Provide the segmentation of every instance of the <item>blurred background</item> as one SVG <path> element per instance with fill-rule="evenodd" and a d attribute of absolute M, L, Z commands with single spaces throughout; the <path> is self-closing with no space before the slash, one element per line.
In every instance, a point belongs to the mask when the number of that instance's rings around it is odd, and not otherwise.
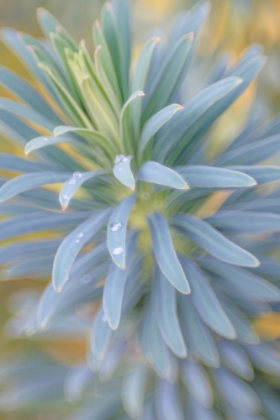
<path fill-rule="evenodd" d="M 264 47 L 268 61 L 258 83 L 253 85 L 222 118 L 216 129 L 217 135 L 225 133 L 225 126 L 228 131 L 236 129 L 237 123 L 246 113 L 255 98 L 260 98 L 265 105 L 267 114 L 274 114 L 280 110 L 280 0 L 210 0 L 211 12 L 200 40 L 200 44 L 198 61 L 203 58 L 205 65 L 211 65 L 211 57 L 225 51 L 230 51 L 233 58 L 241 53 L 250 43 L 261 43 Z M 29 356 L 38 350 L 46 357 L 66 364 L 74 362 L 84 357 L 86 348 L 86 341 L 83 337 L 78 341 L 68 336 L 63 339 L 56 340 L 52 338 L 44 341 L 19 339 L 12 340 L 6 331 L 12 332 L 11 325 L 6 327 L 9 317 L 20 308 L 24 312 L 21 302 L 27 302 L 24 296 L 28 295 L 28 305 L 32 306 L 41 290 L 45 287 L 46 279 L 40 281 L 33 278 L 0 282 L 0 325 L 4 328 L 0 342 L 0 355 L 9 359 L 20 352 Z M 103 0 L 0 0 L 0 27 L 12 27 L 37 37 L 42 37 L 36 18 L 36 8 L 41 7 L 47 8 L 78 41 L 84 38 L 90 47 L 92 45 L 91 34 L 92 23 L 99 15 Z M 134 12 L 136 48 L 134 53 L 136 57 L 141 45 L 152 32 L 152 28 L 156 27 L 158 32 L 169 27 L 173 16 L 184 11 L 196 3 L 196 0 L 134 0 Z M 280 338 L 280 320 L 277 314 L 269 315 L 257 321 L 256 328 L 268 339 Z M 18 61 L 1 42 L 0 47 L 1 64 L 19 73 L 29 80 L 29 75 Z M 0 414 L 0 419 L 13 419 L 20 420 L 29 419 L 29 414 L 22 412 L 18 418 L 18 414 Z M 11 146 L 0 138 L 1 143 L 0 148 L 1 152 L 11 152 Z M 43 416 L 35 419 L 50 420 L 56 418 Z M 203 78 L 203 74 L 193 74 L 193 77 Z M 87 317 L 87 310 L 93 310 L 86 307 L 83 316 Z M 8 96 L 7 92 L 1 89 L 1 95 Z M 12 326 L 16 330 L 17 324 Z"/>

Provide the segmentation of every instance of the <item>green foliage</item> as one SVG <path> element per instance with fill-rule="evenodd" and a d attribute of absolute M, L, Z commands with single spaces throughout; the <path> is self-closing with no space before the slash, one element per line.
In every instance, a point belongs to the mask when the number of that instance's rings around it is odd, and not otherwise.
<path fill-rule="evenodd" d="M 52 278 L 41 295 L 26 307 L 25 299 L 18 308 L 25 317 L 11 319 L 5 330 L 18 338 L 26 334 L 36 339 L 70 336 L 79 339 L 90 332 L 87 360 L 70 369 L 43 358 L 4 362 L 0 377 L 3 384 L 8 384 L 1 397 L 2 408 L 39 410 L 53 403 L 51 413 L 59 406 L 59 416 L 79 420 L 171 419 L 210 420 L 217 419 L 260 420 L 262 415 L 271 420 L 279 418 L 279 401 L 265 383 L 267 375 L 280 376 L 279 352 L 275 344 L 262 342 L 253 327 L 253 319 L 280 300 L 277 251 L 280 226 L 278 195 L 279 167 L 263 164 L 279 151 L 279 119 L 259 126 L 258 121 L 249 118 L 239 135 L 215 157 L 205 152 L 211 145 L 211 128 L 219 117 L 246 89 L 266 63 L 260 48 L 249 48 L 238 61 L 215 73 L 215 65 L 205 79 L 213 81 L 181 106 L 188 69 L 195 54 L 197 34 L 208 8 L 207 4 L 199 3 L 173 29 L 164 40 L 150 39 L 143 48 L 133 70 L 131 64 L 131 43 L 129 9 L 126 0 L 119 0 L 104 6 L 100 22 L 95 22 L 93 30 L 95 47 L 93 60 L 83 41 L 78 45 L 48 12 L 40 10 L 39 21 L 47 40 L 39 41 L 9 29 L 2 31 L 3 39 L 22 59 L 40 87 L 39 91 L 4 68 L 0 72 L 0 80 L 17 99 L 0 99 L 1 133 L 10 141 L 25 150 L 28 158 L 0 155 L 1 170 L 0 210 L 5 217 L 0 223 L 0 240 L 14 240 L 0 248 L 0 261 L 7 264 L 6 277 Z M 200 210 L 210 202 L 215 203 L 215 192 L 221 192 L 224 198 L 214 211 L 202 216 Z M 87 303 L 99 305 L 93 316 L 81 318 L 78 311 Z M 63 395 L 77 405 L 70 407 L 63 400 Z M 272 189 L 261 187 L 272 181 Z"/>

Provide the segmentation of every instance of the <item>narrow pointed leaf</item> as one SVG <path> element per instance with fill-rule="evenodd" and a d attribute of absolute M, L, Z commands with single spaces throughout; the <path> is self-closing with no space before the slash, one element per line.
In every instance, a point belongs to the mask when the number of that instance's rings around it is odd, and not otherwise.
<path fill-rule="evenodd" d="M 4 184 L 0 189 L 0 202 L 3 202 L 25 191 L 35 188 L 41 187 L 48 184 L 52 184 L 64 182 L 69 176 L 69 173 L 37 172 L 33 172 L 33 173 L 22 175 L 12 179 Z"/>
<path fill-rule="evenodd" d="M 159 380 L 156 390 L 156 405 L 155 403 L 156 408 L 157 418 L 164 420 L 174 419 L 179 420 L 184 420 L 184 418 L 179 398 L 178 386 L 167 381 Z"/>
<path fill-rule="evenodd" d="M 141 103 L 141 98 L 146 95 L 141 91 L 137 91 L 131 95 L 124 105 L 121 112 L 120 119 L 120 135 L 122 143 L 122 147 L 126 154 L 132 154 L 135 152 L 136 144 L 134 141 L 134 135 L 131 122 L 131 111 L 133 103 Z"/>
<path fill-rule="evenodd" d="M 128 187 L 132 190 L 136 189 L 135 188 L 135 182 L 133 174 L 131 170 L 130 163 L 130 162 L 132 158 L 131 156 L 126 157 L 122 155 L 118 155 L 115 160 L 115 164 L 113 169 L 113 173 L 116 178 L 124 185 Z"/>
<path fill-rule="evenodd" d="M 219 351 L 221 359 L 224 365 L 245 379 L 251 381 L 254 377 L 254 373 L 252 365 L 250 360 L 248 356 L 241 346 L 235 342 L 229 342 L 225 340 L 221 340 L 219 344 Z"/>
<path fill-rule="evenodd" d="M 179 357 L 183 358 L 187 356 L 187 349 L 182 334 L 176 307 L 176 291 L 169 281 L 165 278 L 159 269 L 156 271 L 156 291 L 155 295 L 157 318 L 158 326 L 165 342 L 174 353 Z"/>
<path fill-rule="evenodd" d="M 108 225 L 107 234 L 107 243 L 110 254 L 114 262 L 119 268 L 123 269 L 125 268 L 126 252 L 126 239 L 127 225 L 130 213 L 133 206 L 135 202 L 136 196 L 132 195 L 122 201 L 113 211 L 110 218 Z"/>
<path fill-rule="evenodd" d="M 90 179 L 101 176 L 109 172 L 107 171 L 99 170 L 101 171 L 94 171 L 82 173 L 78 172 L 75 172 L 67 181 L 63 186 L 60 192 L 59 196 L 59 200 L 61 204 L 63 210 L 65 210 L 68 206 L 71 199 L 75 193 L 81 186 L 83 183 Z"/>
<path fill-rule="evenodd" d="M 244 173 L 247 174 L 255 179 L 258 184 L 268 183 L 270 182 L 279 181 L 280 179 L 280 167 L 271 165 L 257 166 L 249 165 L 251 166 L 233 166 L 229 167 L 230 170 L 239 171 Z"/>
<path fill-rule="evenodd" d="M 142 131 L 140 139 L 138 149 L 139 147 L 139 160 L 140 162 L 145 149 L 156 133 L 175 115 L 178 111 L 184 108 L 180 105 L 176 104 L 172 104 L 161 110 L 150 118 L 145 125 Z"/>
<path fill-rule="evenodd" d="M 78 144 L 80 143 L 76 140 L 72 139 L 69 137 L 59 137 L 46 136 L 42 137 L 38 137 L 31 140 L 26 144 L 25 149 L 25 154 L 27 155 L 32 152 L 36 150 L 38 150 L 47 146 L 55 145 L 63 143 L 74 144 Z"/>
<path fill-rule="evenodd" d="M 267 234 L 276 232 L 280 230 L 280 215 L 272 213 L 259 212 L 249 211 L 236 211 L 238 210 L 231 211 L 221 210 L 214 215 L 208 218 L 209 222 L 218 228 L 223 230 L 230 231 L 254 234 Z"/>
<path fill-rule="evenodd" d="M 160 213 L 154 213 L 148 217 L 148 221 L 151 234 L 155 258 L 162 272 L 174 287 L 182 293 L 187 294 L 191 293 L 188 281 L 181 266 L 172 242 L 172 238 L 166 221 Z"/>
<path fill-rule="evenodd" d="M 181 189 L 188 189 L 189 187 L 187 183 L 184 180 L 178 173 L 171 169 L 165 166 L 155 162 L 150 161 L 143 164 L 139 170 L 137 174 L 137 178 L 143 181 L 149 182 L 150 183 L 154 183 L 172 188 Z"/>
<path fill-rule="evenodd" d="M 251 254 L 229 240 L 209 224 L 203 220 L 198 219 L 193 216 L 183 214 L 179 214 L 172 219 L 172 224 L 184 230 L 189 237 L 216 258 L 231 264 L 235 265 L 251 267 L 256 267 L 259 265 L 259 261 Z"/>
<path fill-rule="evenodd" d="M 94 215 L 80 225 L 67 236 L 61 244 L 57 252 L 54 260 L 52 278 L 53 285 L 56 291 L 60 291 L 67 280 L 68 280 L 71 268 L 78 254 L 82 248 L 88 241 L 103 225 L 110 215 L 111 209 L 106 209 Z"/>
<path fill-rule="evenodd" d="M 196 166 L 184 166 L 176 168 L 176 170 L 191 187 L 204 188 L 234 188 L 251 187 L 257 184 L 253 176 L 246 175 L 246 171 L 242 174 L 242 167 L 237 167 L 236 170 L 232 170 L 223 168 L 202 166 L 198 165 Z"/>
<path fill-rule="evenodd" d="M 181 257 L 180 261 L 186 275 L 189 280 L 192 292 L 190 297 L 197 311 L 204 322 L 217 333 L 225 338 L 232 339 L 236 338 L 236 333 L 232 324 L 219 302 L 219 301 L 210 285 L 198 267 L 194 264 L 192 260 Z"/>
<path fill-rule="evenodd" d="M 136 245 L 135 240 L 136 239 L 135 235 L 129 236 L 129 238 L 123 249 L 126 249 L 126 269 L 122 269 L 117 266 L 114 262 L 112 262 L 107 276 L 104 288 L 103 297 L 103 309 L 111 329 L 116 330 L 119 325 L 122 311 L 122 307 L 125 285 L 127 278 L 130 273 L 130 269 L 132 262 L 132 260 Z"/>

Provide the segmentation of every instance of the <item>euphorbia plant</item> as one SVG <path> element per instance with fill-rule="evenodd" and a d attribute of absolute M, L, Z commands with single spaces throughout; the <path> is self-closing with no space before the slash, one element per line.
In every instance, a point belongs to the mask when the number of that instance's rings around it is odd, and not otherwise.
<path fill-rule="evenodd" d="M 276 420 L 277 404 L 269 390 L 260 384 L 264 374 L 255 382 L 253 366 L 271 375 L 280 374 L 279 355 L 274 346 L 260 341 L 251 321 L 280 299 L 280 291 L 273 282 L 280 263 L 272 257 L 280 228 L 276 185 L 272 191 L 261 185 L 280 180 L 280 168 L 261 164 L 278 152 L 280 138 L 277 120 L 261 126 L 251 119 L 237 137 L 217 155 L 207 153 L 211 144 L 211 127 L 223 112 L 240 96 L 261 70 L 265 62 L 261 50 L 255 46 L 248 49 L 238 61 L 228 66 L 214 66 L 208 76 L 209 84 L 186 103 L 180 103 L 184 84 L 194 51 L 198 30 L 208 10 L 207 4 L 201 3 L 175 24 L 173 30 L 163 39 L 151 38 L 144 46 L 135 64 L 131 65 L 131 39 L 129 11 L 125 0 L 104 5 L 100 21 L 93 26 L 95 50 L 89 53 L 83 41 L 78 45 L 49 13 L 40 9 L 38 15 L 46 40 L 39 41 L 9 29 L 3 31 L 3 39 L 22 59 L 36 81 L 38 90 L 5 68 L 0 70 L 0 82 L 20 100 L 0 99 L 1 130 L 9 140 L 24 149 L 26 156 L 2 155 L 0 167 L 4 172 L 0 191 L 1 211 L 6 216 L 0 225 L 0 240 L 5 241 L 0 250 L 0 261 L 8 263 L 11 278 L 30 277 L 51 279 L 24 326 L 27 335 L 35 335 L 91 330 L 87 364 L 81 364 L 65 375 L 65 367 L 58 368 L 41 360 L 2 371 L 3 379 L 18 377 L 16 385 L 27 392 L 7 391 L 2 396 L 2 407 L 14 408 L 51 398 L 61 391 L 63 380 L 67 399 L 80 400 L 81 407 L 72 415 L 78 419 L 192 419 L 259 419 L 262 411 L 268 419 Z M 89 302 L 93 309 L 90 320 L 79 320 L 79 308 Z M 12 171 L 22 175 L 7 179 Z M 93 388 L 98 398 L 92 399 Z"/>

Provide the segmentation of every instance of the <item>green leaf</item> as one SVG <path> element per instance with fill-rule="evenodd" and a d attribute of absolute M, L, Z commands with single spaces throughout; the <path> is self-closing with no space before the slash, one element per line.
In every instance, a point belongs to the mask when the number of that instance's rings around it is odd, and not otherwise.
<path fill-rule="evenodd" d="M 126 102 L 123 107 L 121 112 L 120 121 L 120 134 L 122 145 L 123 150 L 128 154 L 132 154 L 135 152 L 136 146 L 134 139 L 134 134 L 132 129 L 131 118 L 131 108 L 133 103 L 140 102 L 141 98 L 145 95 L 142 91 L 137 91 L 131 95 Z"/>
<path fill-rule="evenodd" d="M 196 165 L 198 166 L 189 166 L 175 167 L 176 170 L 191 187 L 204 188 L 238 188 L 251 187 L 257 184 L 253 176 L 246 175 L 246 171 L 242 174 L 242 167 L 239 169 L 233 170 L 215 167 Z M 231 169 L 235 169 L 234 167 Z"/>
<path fill-rule="evenodd" d="M 190 189 L 188 185 L 180 175 L 175 171 L 165 166 L 153 161 L 150 161 L 143 164 L 140 168 L 137 174 L 137 178 L 144 181 L 161 185 L 171 188 L 181 189 L 185 190 Z"/>
<path fill-rule="evenodd" d="M 189 280 L 192 292 L 190 297 L 196 310 L 203 321 L 214 331 L 218 334 L 226 338 L 231 340 L 236 338 L 236 333 L 233 326 L 227 316 L 219 302 L 219 301 L 210 285 L 198 267 L 193 262 L 193 261 L 184 257 L 180 259 L 181 264 Z"/>
<path fill-rule="evenodd" d="M 169 281 L 163 275 L 159 269 L 157 269 L 155 278 L 156 286 L 155 301 L 158 327 L 165 342 L 168 346 L 178 357 L 183 358 L 187 357 L 187 349 L 182 334 L 176 307 L 176 291 Z"/>
<path fill-rule="evenodd" d="M 110 215 L 111 209 L 109 208 L 95 214 L 80 225 L 65 238 L 61 244 L 57 252 L 54 260 L 52 278 L 53 285 L 56 291 L 61 291 L 66 281 L 68 280 L 71 268 L 78 254 L 84 246 L 103 225 Z"/>
<path fill-rule="evenodd" d="M 216 227 L 223 230 L 228 231 L 232 231 L 236 233 L 240 232 L 244 233 L 257 234 L 267 234 L 276 232 L 280 230 L 280 215 L 272 213 L 259 212 L 249 211 L 240 211 L 236 210 L 232 211 L 223 210 L 218 212 L 214 215 L 207 219 L 212 224 Z"/>
<path fill-rule="evenodd" d="M 107 243 L 110 254 L 115 264 L 120 268 L 124 270 L 125 269 L 126 253 L 126 241 L 127 225 L 131 210 L 134 205 L 136 197 L 135 195 L 131 195 L 122 201 L 113 211 L 110 217 L 108 225 L 107 234 Z"/>
<path fill-rule="evenodd" d="M 201 320 L 195 310 L 191 302 L 189 297 L 182 294 L 178 296 L 178 309 L 182 330 L 187 346 L 191 353 L 195 355 L 208 366 L 215 368 L 217 368 L 220 364 L 218 351 L 215 344 L 212 336 L 209 330 Z"/>
<path fill-rule="evenodd" d="M 125 378 L 122 387 L 122 401 L 125 409 L 128 414 L 131 418 L 136 419 L 141 418 L 143 411 L 143 407 L 145 395 L 145 387 L 147 378 L 148 370 L 142 363 L 133 369 Z"/>
<path fill-rule="evenodd" d="M 179 111 L 184 108 L 180 105 L 176 104 L 172 104 L 161 110 L 151 117 L 147 122 L 143 128 L 140 139 L 138 149 L 139 147 L 139 154 L 138 159 L 140 163 L 144 152 L 146 148 L 155 135 L 174 115 Z"/>
<path fill-rule="evenodd" d="M 112 261 L 112 263 L 107 276 L 104 288 L 103 297 L 103 309 L 106 316 L 111 329 L 115 330 L 118 328 L 121 316 L 123 299 L 125 285 L 127 278 L 130 273 L 130 269 L 132 262 L 132 258 L 135 251 L 136 245 L 136 235 L 131 235 L 128 239 L 127 244 L 125 244 L 126 256 L 126 269 L 122 269 L 117 266 Z"/>
<path fill-rule="evenodd" d="M 148 218 L 149 225 L 151 234 L 155 258 L 162 272 L 174 287 L 182 293 L 187 294 L 191 293 L 188 281 L 181 266 L 172 242 L 172 238 L 165 218 L 159 213 L 153 213 Z"/>
<path fill-rule="evenodd" d="M 32 152 L 40 149 L 47 146 L 60 144 L 63 143 L 75 144 L 79 144 L 79 142 L 70 137 L 59 137 L 46 136 L 42 137 L 37 137 L 29 141 L 26 145 L 24 151 L 25 151 L 25 155 L 27 155 Z"/>
<path fill-rule="evenodd" d="M 131 86 L 131 93 L 138 91 L 145 91 L 148 76 L 151 60 L 152 55 L 156 44 L 159 42 L 160 38 L 156 37 L 157 38 L 152 38 L 146 43 L 141 52 L 135 67 L 135 72 L 132 79 Z M 138 139 L 140 132 L 141 119 L 142 107 L 142 100 L 138 100 L 138 101 L 131 103 L 131 115 L 134 131 L 135 138 Z"/>
<path fill-rule="evenodd" d="M 41 187 L 48 184 L 62 183 L 69 177 L 69 173 L 37 172 L 33 172 L 33 173 L 22 175 L 14 178 L 5 183 L 0 189 L 0 202 L 3 202 L 25 191 L 35 188 Z"/>
<path fill-rule="evenodd" d="M 189 215 L 183 214 L 177 214 L 172 220 L 172 224 L 176 227 L 182 229 L 187 235 L 190 238 L 204 249 L 210 254 L 217 258 L 230 264 L 248 267 L 256 267 L 260 264 L 256 257 L 232 242 L 224 236 L 218 231 L 205 221 Z"/>
<path fill-rule="evenodd" d="M 135 187 L 135 182 L 133 174 L 131 170 L 130 163 L 132 156 L 129 156 L 117 155 L 114 162 L 115 164 L 113 169 L 113 173 L 116 178 L 124 185 L 128 187 L 133 191 L 134 191 Z"/>
<path fill-rule="evenodd" d="M 110 172 L 103 170 L 99 170 L 101 171 L 92 171 L 83 173 L 77 172 L 73 173 L 73 174 L 67 181 L 63 186 L 60 192 L 59 196 L 59 200 L 63 211 L 67 208 L 71 199 L 77 190 L 81 187 L 83 183 L 90 179 L 101 176 L 105 174 L 108 174 Z"/>

